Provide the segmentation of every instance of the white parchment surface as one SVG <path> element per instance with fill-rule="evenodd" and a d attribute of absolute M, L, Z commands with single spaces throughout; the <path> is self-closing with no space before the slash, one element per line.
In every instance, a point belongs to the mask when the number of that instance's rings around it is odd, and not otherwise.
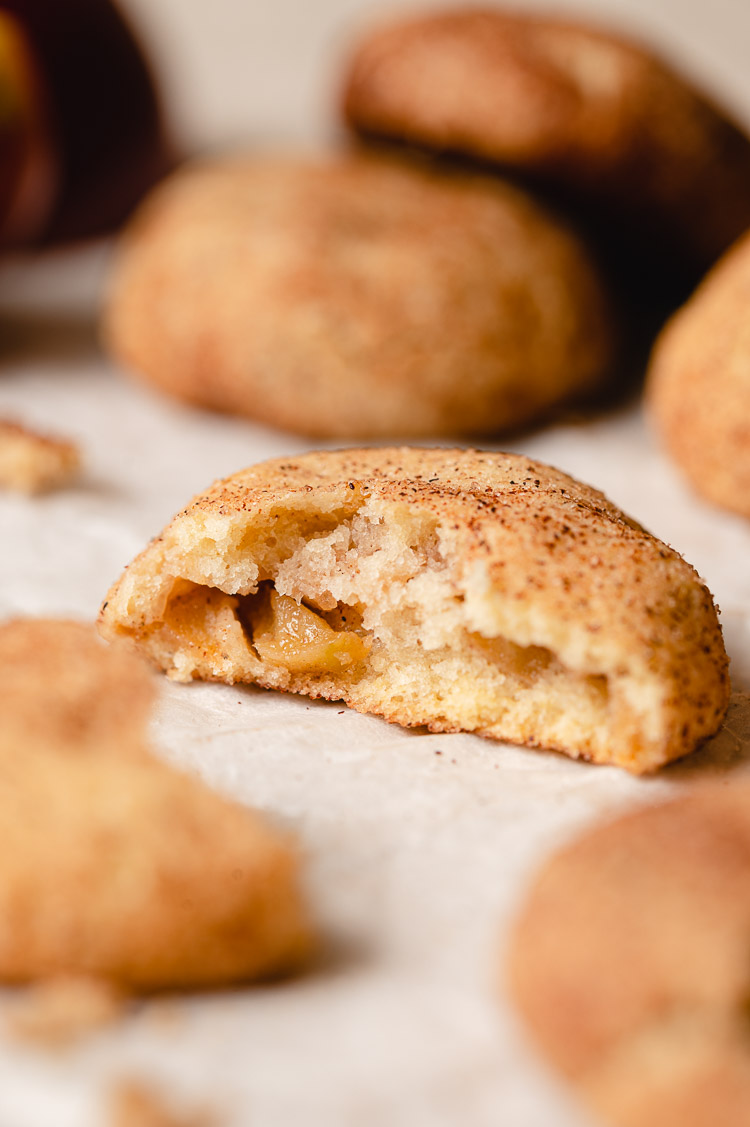
<path fill-rule="evenodd" d="M 750 749 L 750 669 L 750 525 L 693 498 L 661 454 L 634 403 L 596 421 L 562 425 L 510 444 L 591 482 L 695 564 L 720 602 L 736 691 L 725 730 L 698 754 L 649 780 L 464 735 L 412 733 L 334 705 L 238 687 L 166 684 L 153 724 L 154 743 L 164 755 L 296 831 L 304 845 L 308 891 L 327 941 L 327 959 L 313 974 L 285 984 L 138 1006 L 118 1026 L 57 1057 L 0 1042 L 0 1127 L 103 1127 L 103 1099 L 114 1078 L 143 1077 L 178 1101 L 214 1106 L 229 1127 L 584 1127 L 584 1117 L 536 1059 L 502 996 L 502 951 L 529 874 L 554 844 L 596 816 L 676 791 L 705 776 L 743 772 Z M 84 450 L 85 471 L 77 487 L 36 500 L 0 494 L 0 614 L 64 614 L 90 618 L 119 570 L 191 495 L 214 479 L 260 459 L 308 448 L 301 439 L 176 405 L 124 379 L 101 354 L 96 343 L 95 313 L 107 267 L 107 246 L 6 263 L 0 270 L 3 348 L 0 370 L 0 412 L 76 438 Z"/>

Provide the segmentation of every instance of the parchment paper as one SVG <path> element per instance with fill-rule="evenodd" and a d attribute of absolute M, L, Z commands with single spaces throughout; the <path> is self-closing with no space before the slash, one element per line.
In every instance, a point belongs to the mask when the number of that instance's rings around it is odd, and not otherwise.
<path fill-rule="evenodd" d="M 648 780 L 463 735 L 413 734 L 343 708 L 254 690 L 211 685 L 165 686 L 152 729 L 159 752 L 296 831 L 304 846 L 309 894 L 327 940 L 328 956 L 315 973 L 285 984 L 136 1006 L 120 1025 L 57 1057 L 0 1042 L 0 1127 L 104 1127 L 104 1099 L 112 1080 L 135 1075 L 189 1106 L 212 1104 L 230 1127 L 585 1127 L 584 1115 L 537 1060 L 502 995 L 502 956 L 511 923 L 531 873 L 553 846 L 594 817 L 674 792 L 706 776 L 746 771 L 750 749 L 750 524 L 709 507 L 691 494 L 656 446 L 635 402 L 593 422 L 569 423 L 503 445 L 555 464 L 596 486 L 696 565 L 721 605 L 735 693 L 725 730 L 698 754 Z M 64 614 L 91 619 L 111 580 L 191 495 L 215 478 L 266 457 L 308 449 L 302 439 L 176 405 L 123 378 L 97 349 L 95 321 L 110 248 L 97 246 L 0 266 L 0 412 L 79 439 L 85 453 L 86 471 L 76 488 L 34 500 L 0 494 L 0 614 Z"/>

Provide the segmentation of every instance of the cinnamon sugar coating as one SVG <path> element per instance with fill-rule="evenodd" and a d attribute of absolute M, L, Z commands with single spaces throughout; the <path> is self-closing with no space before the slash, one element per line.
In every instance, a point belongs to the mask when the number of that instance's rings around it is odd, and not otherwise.
<path fill-rule="evenodd" d="M 99 619 L 105 636 L 126 638 L 177 681 L 198 678 L 257 684 L 336 700 L 405 725 L 426 725 L 436 731 L 466 730 L 645 772 L 685 754 L 719 727 L 728 702 L 727 660 L 713 601 L 694 571 L 679 555 L 635 524 L 596 491 L 552 468 L 517 455 L 460 450 L 406 448 L 326 452 L 270 461 L 228 477 L 194 499 L 129 567 L 110 592 Z M 274 588 L 279 596 L 302 603 L 332 630 L 359 634 L 363 643 L 350 662 L 337 666 L 328 649 L 318 670 L 297 658 L 264 660 L 263 653 L 282 655 L 284 645 L 269 646 L 268 593 Z M 263 646 L 252 643 L 261 630 Z"/>
<path fill-rule="evenodd" d="M 601 279 L 581 241 L 525 193 L 493 178 L 444 173 L 419 164 L 343 155 L 326 159 L 240 158 L 184 170 L 165 183 L 144 206 L 123 241 L 104 318 L 104 337 L 115 357 L 136 374 L 176 397 L 304 434 L 353 438 L 488 433 L 543 419 L 562 404 L 600 388 L 609 374 L 614 352 L 613 319 Z"/>
<path fill-rule="evenodd" d="M 667 449 L 696 492 L 720 506 L 750 518 L 750 288 L 750 236 L 745 236 L 724 256 L 685 305 L 664 328 L 654 348 L 648 373 L 647 396 L 652 421 Z"/>
<path fill-rule="evenodd" d="M 567 19 L 479 7 L 413 15 L 371 30 L 354 49 L 345 83 L 344 114 L 351 127 L 365 134 L 400 140 L 489 160 L 530 175 L 605 208 L 645 226 L 649 237 L 671 243 L 673 251 L 706 267 L 750 224 L 750 141 L 731 119 L 655 53 L 626 37 Z"/>
<path fill-rule="evenodd" d="M 105 647 L 90 626 L 70 621 L 14 620 L 0 627 L 0 703 L 3 719 L 0 747 L 0 834 L 5 855 L 0 874 L 0 982 L 17 984 L 63 976 L 103 979 L 127 991 L 216 986 L 276 973 L 296 966 L 309 951 L 312 934 L 298 886 L 298 856 L 292 842 L 259 815 L 211 791 L 204 783 L 161 762 L 146 750 L 144 739 L 152 676 L 138 658 L 118 645 Z"/>
<path fill-rule="evenodd" d="M 746 780 L 735 779 L 605 822 L 581 834 L 547 861 L 527 897 L 512 939 L 509 964 L 510 990 L 540 1050 L 575 1087 L 601 1122 L 623 1127 L 745 1127 L 750 1101 L 750 1050 L 747 1033 L 747 1000 L 750 988 L 747 954 L 750 924 L 750 786 Z"/>

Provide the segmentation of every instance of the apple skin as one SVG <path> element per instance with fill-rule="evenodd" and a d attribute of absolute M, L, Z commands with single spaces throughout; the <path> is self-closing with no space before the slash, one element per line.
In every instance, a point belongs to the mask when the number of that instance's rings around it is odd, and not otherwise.
<path fill-rule="evenodd" d="M 23 30 L 14 18 L 0 9 L 0 245 L 20 245 L 36 239 L 47 226 L 59 188 L 59 158 L 52 134 L 44 89 L 38 71 L 38 65 Z"/>
<path fill-rule="evenodd" d="M 143 52 L 124 19 L 110 0 L 0 0 L 0 13 L 14 17 L 27 38 L 45 94 L 58 167 L 55 197 L 41 235 L 43 241 L 68 240 L 98 235 L 114 228 L 126 217 L 143 194 L 175 161 L 166 137 L 156 88 Z"/>

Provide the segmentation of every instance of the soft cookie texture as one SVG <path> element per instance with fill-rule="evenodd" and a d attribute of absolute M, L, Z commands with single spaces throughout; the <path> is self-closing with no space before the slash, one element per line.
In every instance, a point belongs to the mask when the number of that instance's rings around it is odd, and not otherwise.
<path fill-rule="evenodd" d="M 705 264 L 715 258 L 750 224 L 750 141 L 732 122 L 655 55 L 627 39 L 586 26 L 549 17 L 478 8 L 415 15 L 370 32 L 355 51 L 346 82 L 343 108 L 348 122 L 360 132 L 490 160 L 531 175 L 636 218 L 661 239 L 668 235 L 676 250 Z"/>
<path fill-rule="evenodd" d="M 750 1046 L 747 1033 L 750 966 L 747 955 L 750 930 L 750 783 L 745 779 L 696 791 L 670 802 L 642 809 L 588 831 L 550 859 L 535 882 L 517 924 L 510 951 L 510 985 L 513 996 L 541 1051 L 577 1088 L 602 1121 L 624 1127 L 747 1127 L 750 1104 Z"/>
<path fill-rule="evenodd" d="M 580 241 L 523 192 L 487 177 L 441 173 L 420 164 L 347 156 L 322 160 L 238 159 L 181 171 L 153 195 L 124 239 L 104 319 L 104 337 L 115 356 L 127 367 L 169 393 L 201 405 L 243 415 L 307 435 L 356 437 L 488 433 L 536 420 L 558 405 L 602 385 L 613 355 L 611 317 L 600 279 Z"/>
<path fill-rule="evenodd" d="M 545 747 L 642 773 L 689 752 L 720 725 L 728 700 L 727 660 L 712 597 L 682 557 L 632 522 L 595 490 L 548 466 L 514 455 L 459 450 L 406 448 L 318 453 L 267 462 L 220 481 L 193 501 L 129 567 L 109 594 L 99 619 L 106 637 L 126 637 L 173 678 L 244 682 L 336 700 L 405 725 L 426 725 L 434 731 L 466 730 L 490 737 Z"/>
<path fill-rule="evenodd" d="M 750 236 L 744 236 L 718 264 L 680 312 L 666 326 L 656 344 L 649 369 L 647 392 L 653 422 L 667 449 L 698 493 L 720 506 L 750 517 Z"/>
<path fill-rule="evenodd" d="M 104 647 L 91 626 L 63 621 L 15 620 L 0 627 L 0 833 L 4 857 L 0 873 L 0 982 L 19 983 L 70 975 L 106 980 L 126 990 L 216 986 L 293 968 L 308 953 L 312 934 L 297 882 L 298 857 L 292 843 L 253 812 L 215 794 L 202 783 L 153 758 L 143 746 L 151 676 L 138 659 L 118 646 Z"/>

